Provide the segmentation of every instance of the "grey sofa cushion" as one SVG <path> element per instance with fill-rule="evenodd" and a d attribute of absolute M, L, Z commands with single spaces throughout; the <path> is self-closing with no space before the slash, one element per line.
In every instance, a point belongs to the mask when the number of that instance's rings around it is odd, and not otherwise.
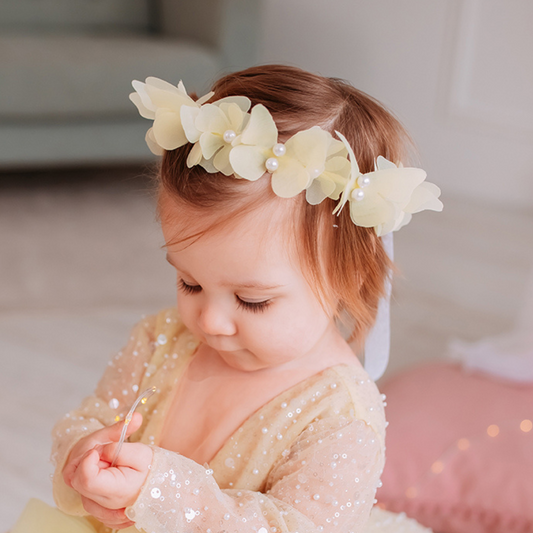
<path fill-rule="evenodd" d="M 220 65 L 214 52 L 184 41 L 153 39 L 147 36 L 125 37 L 101 37 L 61 35 L 34 36 L 30 35 L 0 35 L 0 121 L 38 120 L 111 119 L 122 116 L 128 117 L 135 113 L 134 107 L 128 99 L 132 79 L 144 80 L 146 76 L 156 76 L 177 84 L 182 79 L 188 91 L 207 92 L 211 81 L 220 74 Z"/>
<path fill-rule="evenodd" d="M 0 0 L 0 31 L 32 30 L 47 31 L 54 31 L 61 29 L 77 32 L 85 30 L 111 30 L 115 32 L 119 30 L 147 30 L 150 20 L 150 0 Z"/>

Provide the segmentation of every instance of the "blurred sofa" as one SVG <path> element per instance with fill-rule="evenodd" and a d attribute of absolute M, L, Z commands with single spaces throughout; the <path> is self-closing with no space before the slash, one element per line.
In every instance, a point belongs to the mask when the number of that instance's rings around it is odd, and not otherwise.
<path fill-rule="evenodd" d="M 0 169 L 76 164 L 144 161 L 151 158 L 143 139 L 148 125 L 138 114 L 128 98 L 132 79 L 142 80 L 151 75 L 176 83 L 182 78 L 188 91 L 206 92 L 214 79 L 226 72 L 246 67 L 255 62 L 260 0 L 1 0 L 0 5 Z"/>

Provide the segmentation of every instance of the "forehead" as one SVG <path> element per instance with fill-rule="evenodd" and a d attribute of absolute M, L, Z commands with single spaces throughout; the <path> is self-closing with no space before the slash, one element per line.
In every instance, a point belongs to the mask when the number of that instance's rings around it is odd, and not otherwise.
<path fill-rule="evenodd" d="M 252 272 L 262 276 L 281 274 L 288 269 L 300 269 L 291 232 L 294 227 L 294 217 L 290 209 L 291 202 L 284 199 L 280 202 L 268 202 L 250 210 L 238 211 L 229 216 L 216 209 L 196 208 L 185 204 L 166 195 L 160 198 L 160 217 L 170 261 L 179 269 L 194 268 L 220 273 L 233 278 Z"/>

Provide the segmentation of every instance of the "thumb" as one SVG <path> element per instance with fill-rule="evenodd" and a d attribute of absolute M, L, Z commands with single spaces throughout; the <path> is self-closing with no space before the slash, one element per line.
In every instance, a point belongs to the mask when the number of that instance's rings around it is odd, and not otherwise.
<path fill-rule="evenodd" d="M 98 444 L 106 444 L 112 442 L 118 442 L 120 438 L 125 422 L 126 421 L 120 421 L 103 429 L 98 432 Z M 126 437 L 128 437 L 138 430 L 142 424 L 143 416 L 139 413 L 134 413 L 129 424 L 127 426 L 126 433 Z"/>
<path fill-rule="evenodd" d="M 134 412 L 132 416 L 132 418 L 127 428 L 126 435 L 128 437 L 134 433 L 141 427 L 143 419 L 142 415 L 139 413 Z M 120 434 L 119 437 L 120 439 Z"/>

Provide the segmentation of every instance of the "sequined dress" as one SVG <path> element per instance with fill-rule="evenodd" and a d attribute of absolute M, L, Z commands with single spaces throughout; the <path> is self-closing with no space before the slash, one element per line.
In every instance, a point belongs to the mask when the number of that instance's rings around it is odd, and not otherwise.
<path fill-rule="evenodd" d="M 54 497 L 59 508 L 70 515 L 85 515 L 79 495 L 64 483 L 61 472 L 71 448 L 83 436 L 114 422 L 116 416 L 125 413 L 141 391 L 153 385 L 158 390 L 139 410 L 143 416 L 143 425 L 130 440 L 153 446 L 154 459 L 147 479 L 137 500 L 125 511 L 137 528 L 148 533 L 289 533 L 420 533 L 430 531 L 404 516 L 387 512 L 374 506 L 375 493 L 384 464 L 384 445 L 385 421 L 383 403 L 377 388 L 361 367 L 346 365 L 333 366 L 293 386 L 253 413 L 227 441 L 208 464 L 201 465 L 182 455 L 157 447 L 174 388 L 199 343 L 180 321 L 176 310 L 167 310 L 144 320 L 135 327 L 127 345 L 110 363 L 94 394 L 84 400 L 80 407 L 66 415 L 53 429 L 54 445 L 52 459 L 56 467 L 54 478 Z M 109 531 L 102 525 L 88 517 L 83 519 L 98 533 Z"/>

